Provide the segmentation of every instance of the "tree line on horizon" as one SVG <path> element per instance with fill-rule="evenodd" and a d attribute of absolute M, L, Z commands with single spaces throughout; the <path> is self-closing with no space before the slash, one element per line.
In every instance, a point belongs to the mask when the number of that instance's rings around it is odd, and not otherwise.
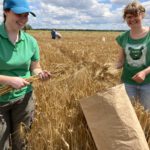
<path fill-rule="evenodd" d="M 55 28 L 57 31 L 93 31 L 106 32 L 123 32 L 127 30 L 115 30 L 111 29 L 113 30 L 101 29 L 57 29 Z M 23 29 L 24 31 L 29 30 L 37 30 L 50 31 L 54 29 L 54 28 L 31 28 L 33 27 L 29 24 L 26 24 L 24 28 Z"/>

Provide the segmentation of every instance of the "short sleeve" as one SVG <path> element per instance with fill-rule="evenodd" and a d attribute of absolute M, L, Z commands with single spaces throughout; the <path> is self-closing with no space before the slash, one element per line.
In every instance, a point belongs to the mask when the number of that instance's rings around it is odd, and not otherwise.
<path fill-rule="evenodd" d="M 122 41 L 121 35 L 120 35 L 116 37 L 116 41 L 122 48 L 122 43 L 121 45 Z"/>
<path fill-rule="evenodd" d="M 120 35 L 116 37 L 116 41 L 120 46 L 121 47 L 124 49 L 126 45 L 128 38 L 128 31 L 126 32 L 124 32 L 120 34 Z"/>
<path fill-rule="evenodd" d="M 37 41 L 34 39 L 33 41 L 33 45 L 34 53 L 31 59 L 33 61 L 38 61 L 40 59 L 39 48 Z"/>

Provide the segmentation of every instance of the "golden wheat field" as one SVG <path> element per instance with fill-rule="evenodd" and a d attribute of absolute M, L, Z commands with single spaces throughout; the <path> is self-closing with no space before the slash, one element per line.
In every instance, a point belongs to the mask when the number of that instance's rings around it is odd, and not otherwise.
<path fill-rule="evenodd" d="M 35 118 L 33 123 L 31 132 L 26 137 L 29 141 L 28 146 L 30 150 L 96 150 L 96 147 L 92 138 L 79 104 L 79 99 L 86 97 L 105 90 L 120 83 L 119 76 L 120 78 L 120 72 L 115 73 L 110 67 L 110 64 L 114 64 L 116 60 L 119 48 L 115 42 L 115 37 L 120 33 L 116 32 L 99 32 L 77 31 L 61 31 L 63 38 L 58 40 L 52 40 L 48 31 L 27 31 L 36 38 L 39 44 L 41 56 L 41 62 L 42 68 L 48 70 L 52 73 L 52 77 L 49 81 L 43 82 L 38 81 L 33 83 L 36 97 L 36 107 Z M 150 144 L 150 114 L 143 109 L 141 105 L 135 105 L 135 109 L 143 127 L 147 140 Z"/>

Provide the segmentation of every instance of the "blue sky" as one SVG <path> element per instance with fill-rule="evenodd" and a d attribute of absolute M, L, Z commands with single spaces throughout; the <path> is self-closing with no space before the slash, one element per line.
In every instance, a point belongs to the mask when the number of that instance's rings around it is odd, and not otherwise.
<path fill-rule="evenodd" d="M 122 11 L 125 5 L 133 1 L 131 0 L 76 0 L 78 1 L 72 0 L 29 0 L 32 11 L 38 16 L 35 18 L 31 16 L 29 18 L 29 24 L 34 28 L 51 28 L 72 29 L 99 29 L 103 30 L 104 29 L 108 30 L 115 29 L 113 30 L 122 29 L 128 29 L 127 25 L 123 22 L 122 15 Z M 147 14 L 144 20 L 144 24 L 149 26 L 150 22 L 150 1 L 146 0 L 140 0 L 141 4 L 146 7 L 146 14 Z M 2 2 L 1 0 L 0 5 L 0 22 L 3 22 Z"/>

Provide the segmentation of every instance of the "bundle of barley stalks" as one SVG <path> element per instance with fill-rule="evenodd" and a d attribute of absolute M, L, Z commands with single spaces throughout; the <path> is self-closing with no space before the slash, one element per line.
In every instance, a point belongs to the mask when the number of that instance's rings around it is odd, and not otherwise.
<path fill-rule="evenodd" d="M 6 86 L 2 86 L 0 89 L 0 96 L 1 96 L 11 91 L 15 90 L 12 86 L 8 85 L 4 85 Z M 38 75 L 34 75 L 34 76 L 29 77 L 31 78 L 25 79 L 29 82 L 32 83 L 34 81 L 39 80 L 39 76 Z"/>

